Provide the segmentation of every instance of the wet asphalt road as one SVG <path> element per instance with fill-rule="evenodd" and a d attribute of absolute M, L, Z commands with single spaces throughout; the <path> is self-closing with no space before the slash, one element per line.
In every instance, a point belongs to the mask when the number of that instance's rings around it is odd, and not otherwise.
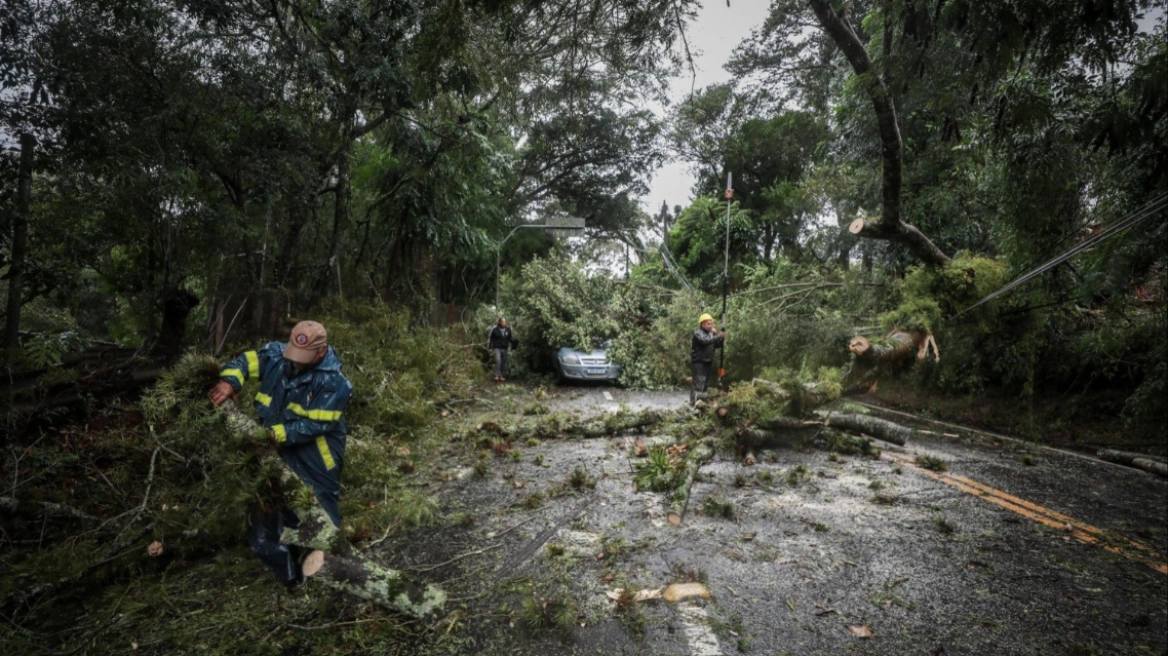
<path fill-rule="evenodd" d="M 744 467 L 732 453 L 720 454 L 703 468 L 682 527 L 667 524 L 665 494 L 633 491 L 630 438 L 554 441 L 519 448 L 520 457 L 497 457 L 483 479 L 455 467 L 435 488 L 444 512 L 472 519 L 411 534 L 386 549 L 388 562 L 410 570 L 457 559 L 424 575 L 447 588 L 469 638 L 451 653 L 482 654 L 967 654 L 1168 654 L 1168 574 L 1162 572 L 1168 548 L 1168 482 L 1149 474 L 1059 452 L 946 431 L 917 437 L 903 448 L 881 443 L 885 458 L 834 457 L 822 450 L 764 452 L 755 466 Z M 585 414 L 681 406 L 685 392 L 634 392 L 600 387 L 558 390 L 547 403 L 554 409 Z M 707 585 L 711 598 L 680 602 L 644 601 L 620 610 L 603 593 L 619 584 L 637 591 L 695 579 Z M 529 596 L 540 602 L 567 600 L 576 616 L 571 628 L 529 627 L 520 609 Z M 944 460 L 953 478 L 941 480 L 910 464 L 920 454 Z M 597 483 L 575 490 L 566 483 L 578 467 Z M 733 519 L 705 514 L 710 499 L 733 509 Z M 543 504 L 523 503 L 535 491 L 548 496 Z"/>

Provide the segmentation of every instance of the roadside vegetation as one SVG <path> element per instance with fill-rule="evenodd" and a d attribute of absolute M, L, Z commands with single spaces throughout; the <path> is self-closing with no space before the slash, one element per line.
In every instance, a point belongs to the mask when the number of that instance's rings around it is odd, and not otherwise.
<path fill-rule="evenodd" d="M 323 322 L 355 388 L 344 482 L 344 549 L 365 550 L 434 526 L 468 530 L 474 517 L 442 513 L 435 484 L 487 485 L 506 467 L 544 466 L 547 441 L 627 435 L 665 437 L 632 472 L 639 489 L 667 494 L 670 522 L 682 523 L 701 464 L 720 450 L 754 461 L 756 448 L 824 448 L 831 462 L 880 456 L 871 440 L 828 429 L 821 409 L 850 395 L 1043 441 L 1168 453 L 1168 167 L 1167 19 L 1145 0 L 1115 1 L 1103 16 L 1031 3 L 848 3 L 844 12 L 822 0 L 780 0 L 727 64 L 739 82 L 697 89 L 663 116 L 653 112 L 691 56 L 682 29 L 698 8 L 695 0 L 591 2 L 274 1 L 57 3 L 15 0 L 0 7 L 0 293 L 5 300 L 0 457 L 0 646 L 5 653 L 365 653 L 393 645 L 403 653 L 473 652 L 464 605 L 425 621 L 407 621 L 337 595 L 280 596 L 245 546 L 244 510 L 279 474 L 262 464 L 263 436 L 231 436 L 205 396 L 226 356 L 286 335 L 293 318 Z M 625 412 L 585 420 L 549 409 L 552 349 L 606 347 L 628 389 L 677 389 L 687 386 L 689 337 L 706 311 L 727 330 L 725 393 L 703 413 Z M 534 630 L 568 631 L 585 611 L 570 590 L 517 581 L 500 616 Z M 532 513 L 601 485 L 595 473 L 578 468 L 562 480 L 532 487 L 510 478 L 506 508 Z M 670 157 L 691 163 L 698 182 L 651 214 L 639 206 L 649 175 Z M 488 386 L 486 333 L 505 314 L 520 340 L 505 384 Z M 819 474 L 799 465 L 735 476 L 734 484 L 787 492 L 809 488 Z M 709 496 L 692 510 L 730 523 L 740 509 Z M 624 590 L 617 605 L 638 636 L 644 623 Z M 586 227 L 567 239 L 542 229 L 569 217 Z M 873 479 L 871 505 L 895 506 L 901 499 Z M 937 514 L 936 533 L 960 539 L 963 527 Z M 916 466 L 944 473 L 947 462 L 921 456 Z"/>

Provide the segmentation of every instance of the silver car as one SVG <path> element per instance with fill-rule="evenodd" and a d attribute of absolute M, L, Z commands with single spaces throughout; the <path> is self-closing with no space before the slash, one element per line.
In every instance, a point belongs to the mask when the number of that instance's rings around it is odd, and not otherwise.
<path fill-rule="evenodd" d="M 615 382 L 619 377 L 622 370 L 622 365 L 610 362 L 604 348 L 597 348 L 590 351 L 583 351 L 567 347 L 561 347 L 555 352 L 554 365 L 558 383 L 570 381 L 602 381 Z"/>

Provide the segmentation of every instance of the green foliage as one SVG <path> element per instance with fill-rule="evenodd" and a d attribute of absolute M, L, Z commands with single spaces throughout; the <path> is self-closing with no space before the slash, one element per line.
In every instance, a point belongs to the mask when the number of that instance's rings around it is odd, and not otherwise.
<path fill-rule="evenodd" d="M 939 472 L 944 472 L 948 470 L 948 463 L 941 459 L 932 456 L 920 455 L 915 460 L 916 464 L 926 469 Z"/>
<path fill-rule="evenodd" d="M 703 499 L 702 506 L 703 513 L 711 517 L 732 520 L 736 518 L 736 511 L 733 503 L 722 501 L 714 497 L 708 496 Z"/>
<path fill-rule="evenodd" d="M 550 258 L 536 259 L 524 266 L 519 276 L 505 281 L 504 307 L 512 308 L 510 320 L 514 323 L 522 348 L 548 350 L 562 346 L 588 350 L 617 335 L 620 328 L 616 317 L 620 296 L 615 281 L 603 275 L 588 275 L 582 265 L 564 259 Z"/>
<path fill-rule="evenodd" d="M 656 447 L 650 450 L 645 460 L 634 464 L 634 481 L 638 490 L 646 490 L 658 492 L 667 492 L 675 489 L 683 482 L 684 460 L 680 457 L 672 455 L 663 447 Z"/>
<path fill-rule="evenodd" d="M 881 315 L 881 324 L 887 329 L 934 331 L 940 329 L 942 320 L 952 317 L 988 294 L 999 289 L 1005 282 L 1006 267 L 1003 263 L 989 258 L 961 253 L 943 267 L 929 267 L 919 266 L 911 268 L 899 288 L 901 300 L 897 309 Z M 963 326 L 967 329 L 979 320 L 986 322 L 990 317 L 983 309 L 980 314 L 963 316 Z M 977 327 L 986 330 L 992 327 L 983 323 Z"/>
<path fill-rule="evenodd" d="M 460 333 L 450 329 L 426 328 L 408 328 L 410 321 L 408 313 L 378 304 L 359 305 L 347 304 L 326 310 L 322 321 L 328 329 L 330 343 L 337 351 L 344 365 L 344 372 L 357 390 L 346 414 L 351 423 L 364 426 L 382 435 L 408 440 L 414 437 L 436 416 L 442 405 L 450 401 L 470 397 L 475 382 L 481 377 L 481 366 L 471 345 L 462 344 Z"/>

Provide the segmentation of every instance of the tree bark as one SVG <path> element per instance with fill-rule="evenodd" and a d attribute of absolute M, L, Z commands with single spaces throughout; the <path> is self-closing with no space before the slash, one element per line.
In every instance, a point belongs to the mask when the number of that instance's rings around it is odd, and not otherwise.
<path fill-rule="evenodd" d="M 18 176 L 18 190 L 16 208 L 13 219 L 13 237 L 9 270 L 8 295 L 6 307 L 5 344 L 11 363 L 19 346 L 19 335 L 27 244 L 28 226 L 31 198 L 31 187 L 33 168 L 33 157 L 36 139 L 28 133 L 22 133 L 20 137 L 21 151 Z"/>
<path fill-rule="evenodd" d="M 332 553 L 344 538 L 320 507 L 304 513 L 300 524 L 296 529 L 286 528 L 281 537 L 281 542 L 325 552 L 322 567 L 312 575 L 313 580 L 318 581 L 329 587 L 412 617 L 421 618 L 434 614 L 444 606 L 446 594 L 438 588 L 424 583 L 411 581 L 402 572 L 384 567 L 357 553 L 342 555 Z"/>
<path fill-rule="evenodd" d="M 327 294 L 335 287 L 338 297 L 342 296 L 338 254 L 341 242 L 349 225 L 350 219 L 349 215 L 351 195 L 349 154 L 346 149 L 338 157 L 334 204 L 334 225 L 329 247 L 329 254 L 326 263 L 328 269 L 325 274 L 325 281 L 332 281 L 334 285 L 326 285 L 325 293 Z"/>
<path fill-rule="evenodd" d="M 939 359 L 939 351 L 935 340 L 931 333 L 918 331 L 894 331 L 884 338 L 884 343 L 874 343 L 862 336 L 853 336 L 849 342 L 849 349 L 859 359 L 866 360 L 876 363 L 892 363 L 904 361 L 914 353 L 919 361 L 926 358 L 930 349 L 932 349 L 935 359 Z"/>
<path fill-rule="evenodd" d="M 1168 462 L 1156 456 L 1111 450 L 1100 450 L 1097 455 L 1103 460 L 1136 468 L 1168 479 Z"/>
<path fill-rule="evenodd" d="M 713 448 L 708 444 L 703 442 L 695 447 L 686 457 L 684 483 L 674 490 L 673 497 L 668 514 L 668 520 L 671 525 L 678 526 L 682 523 L 688 504 L 693 484 L 696 478 L 698 471 L 713 455 Z"/>
<path fill-rule="evenodd" d="M 870 436 L 874 438 L 900 446 L 904 446 L 912 435 L 912 429 L 889 421 L 867 415 L 855 414 L 833 414 L 829 415 L 826 421 L 826 426 L 850 431 Z"/>
<path fill-rule="evenodd" d="M 826 0 L 810 0 L 811 6 L 825 32 L 843 53 L 856 74 L 867 83 L 867 91 L 876 115 L 882 151 L 882 213 L 880 222 L 871 222 L 857 218 L 849 228 L 850 233 L 863 237 L 893 241 L 905 246 L 925 263 L 932 265 L 945 265 L 951 259 L 915 227 L 903 221 L 901 208 L 902 196 L 903 144 L 899 130 L 893 98 L 882 77 L 873 68 L 871 58 L 848 22 L 835 11 Z"/>

